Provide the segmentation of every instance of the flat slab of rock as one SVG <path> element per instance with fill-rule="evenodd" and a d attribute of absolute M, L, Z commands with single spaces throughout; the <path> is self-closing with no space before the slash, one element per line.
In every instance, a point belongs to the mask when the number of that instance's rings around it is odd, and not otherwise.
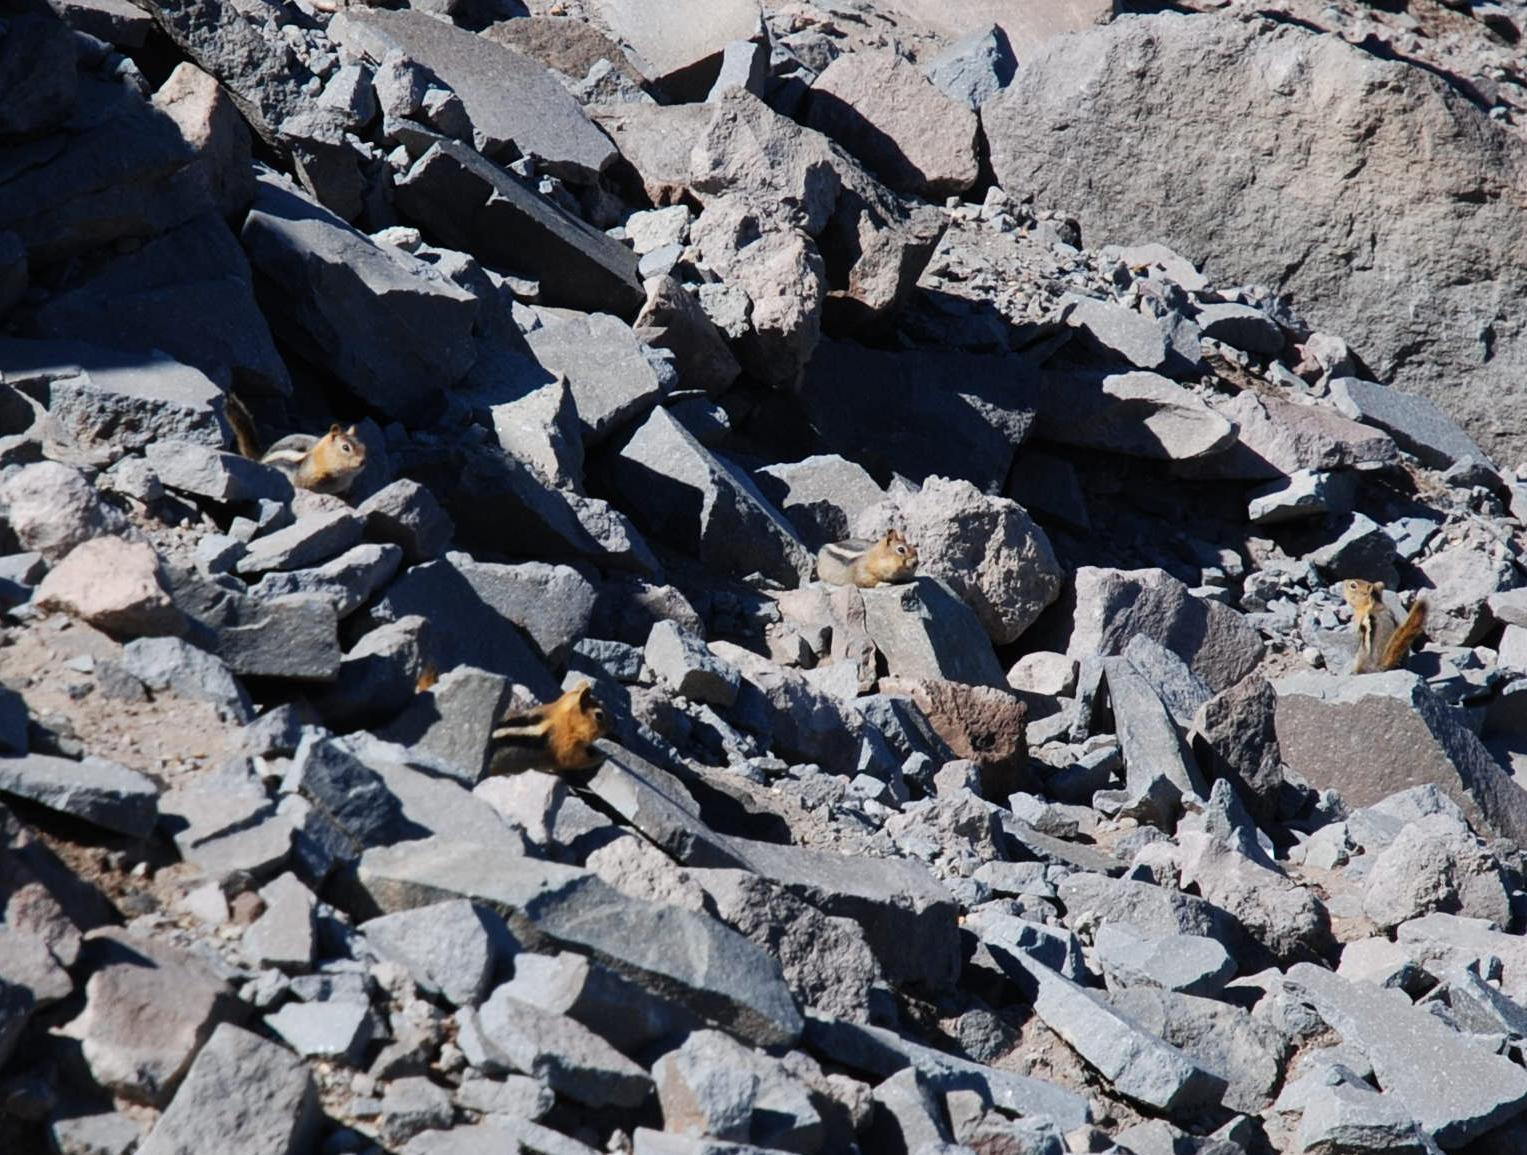
<path fill-rule="evenodd" d="M 481 849 L 466 843 L 434 838 L 365 852 L 358 872 L 361 884 L 379 908 L 391 912 L 459 896 L 484 904 L 504 916 L 517 936 L 528 943 L 548 942 L 586 953 L 610 969 L 648 989 L 668 993 L 707 1020 L 757 1045 L 790 1044 L 800 1035 L 801 1020 L 775 960 L 732 930 L 691 911 L 629 899 L 586 871 L 531 859 L 504 859 L 490 876 L 480 871 Z"/>
<path fill-rule="evenodd" d="M 168 488 L 221 502 L 247 502 L 261 500 L 290 501 L 294 490 L 290 481 L 278 470 L 216 447 L 167 439 L 153 442 L 145 447 L 145 458 L 162 483 Z"/>
<path fill-rule="evenodd" d="M 396 202 L 401 212 L 430 229 L 439 242 L 473 254 L 488 265 L 537 279 L 545 302 L 591 312 L 605 311 L 632 318 L 646 302 L 638 272 L 638 258 L 631 250 L 522 185 L 517 179 L 457 141 L 442 141 L 432 146 L 396 184 Z"/>
<path fill-rule="evenodd" d="M 199 1053 L 171 1103 L 137 1151 L 141 1155 L 182 1155 L 186 1152 L 224 1149 L 258 1155 L 296 1155 L 312 1141 L 321 1118 L 309 1068 L 288 1050 L 239 1027 L 226 1023 L 219 1025 Z"/>
<path fill-rule="evenodd" d="M 969 107 L 946 96 L 914 66 L 889 49 L 843 53 L 816 78 L 810 92 L 806 123 L 837 141 L 895 190 L 937 201 L 973 186 L 978 174 L 976 150 L 977 117 Z"/>
<path fill-rule="evenodd" d="M 674 0 L 655 3 L 650 0 L 597 0 L 593 9 L 617 39 L 632 45 L 647 76 L 678 97 L 701 99 L 713 83 L 722 53 L 730 42 L 754 39 L 760 29 L 761 13 L 757 0 Z"/>
<path fill-rule="evenodd" d="M 1191 391 L 1156 372 L 1138 371 L 1103 375 L 1046 373 L 1042 384 L 1027 386 L 1023 394 L 1037 412 L 1036 433 L 1049 440 L 1082 448 L 1099 449 L 1152 460 L 1187 462 L 1202 458 L 1214 458 L 1235 441 L 1235 426 Z"/>
<path fill-rule="evenodd" d="M 487 769 L 491 758 L 491 733 L 510 701 L 511 683 L 505 676 L 464 665 L 446 672 L 429 690 L 417 695 L 403 712 L 378 733 L 381 737 L 427 755 L 457 769 L 460 779 L 469 787 L 477 783 Z"/>
<path fill-rule="evenodd" d="M 925 577 L 911 583 L 884 586 L 860 591 L 864 612 L 864 630 L 885 659 L 888 672 L 898 678 L 937 679 L 995 687 L 1005 686 L 1004 676 L 987 632 L 978 616 L 945 582 Z"/>
<path fill-rule="evenodd" d="M 257 295 L 278 336 L 308 359 L 335 375 L 354 395 L 400 421 L 429 421 L 443 402 L 441 391 L 464 376 L 477 354 L 470 334 L 479 308 L 475 297 L 434 273 L 432 267 L 403 251 L 381 246 L 270 173 L 261 173 L 255 201 L 242 229 L 242 241 L 258 276 Z"/>
<path fill-rule="evenodd" d="M 1338 790 L 1351 807 L 1367 807 L 1409 787 L 1433 784 L 1457 804 L 1471 824 L 1512 840 L 1527 838 L 1527 795 L 1473 733 L 1457 720 L 1455 711 L 1430 691 L 1418 675 L 1398 669 L 1385 673 L 1334 677 L 1319 673 L 1294 674 L 1273 684 L 1278 696 L 1275 725 L 1283 761 L 1313 788 Z"/>
<path fill-rule="evenodd" d="M 77 761 L 38 752 L 0 759 L 0 792 L 20 797 L 105 828 L 135 837 L 147 837 L 157 821 L 158 788 L 151 779 L 118 763 L 94 756 Z"/>
<path fill-rule="evenodd" d="M 557 1093 L 589 1107 L 637 1107 L 653 1091 L 653 1084 L 646 1072 L 589 1029 L 574 1020 L 518 1000 L 502 986 L 478 1009 L 477 1016 L 490 1059 L 545 1081 Z"/>
<path fill-rule="evenodd" d="M 363 533 L 364 521 L 348 510 L 331 510 L 299 518 L 289 526 L 255 539 L 235 567 L 239 574 L 258 574 L 274 570 L 298 570 L 321 564 L 343 553 L 359 542 Z"/>
<path fill-rule="evenodd" d="M 641 345 L 629 324 L 604 312 L 553 318 L 524 337 L 536 359 L 551 372 L 564 374 L 573 397 L 585 447 L 594 447 L 624 425 L 642 415 L 656 403 L 662 391 L 657 374 L 643 354 Z"/>
<path fill-rule="evenodd" d="M 220 449 L 224 439 L 220 419 L 223 409 L 223 391 L 203 373 L 160 353 L 148 352 L 132 355 L 79 341 L 40 341 L 0 338 L 0 363 L 6 364 L 5 380 L 8 385 L 43 393 L 48 411 L 75 439 L 87 445 L 110 445 L 120 451 L 140 449 L 160 439 L 187 441 Z"/>
<path fill-rule="evenodd" d="M 320 1002 L 289 1002 L 274 1013 L 264 1016 L 264 1023 L 303 1057 L 338 1059 L 353 1065 L 358 1062 L 373 1033 L 371 1013 L 367 1002 L 324 1001 Z"/>
<path fill-rule="evenodd" d="M 383 957 L 402 962 L 422 989 L 440 993 L 457 1006 L 476 1005 L 485 994 L 495 961 L 494 949 L 482 917 L 466 900 L 451 900 L 383 916 L 364 922 L 359 928 L 372 948 Z"/>
<path fill-rule="evenodd" d="M 747 474 L 701 445 L 666 409 L 656 409 L 609 463 L 609 475 L 635 516 L 647 531 L 698 557 L 702 563 L 738 578 L 757 572 L 791 587 L 809 579 L 815 562 L 792 526 L 767 500 Z"/>
<path fill-rule="evenodd" d="M 1259 635 L 1237 612 L 1218 603 L 1194 597 L 1183 584 L 1162 570 L 1148 569 L 1128 571 L 1083 566 L 1076 571 L 1074 624 L 1066 652 L 1077 659 L 1094 655 L 1108 656 L 1122 654 L 1135 634 L 1144 634 L 1181 658 L 1215 692 L 1223 691 L 1251 672 L 1261 658 L 1263 646 Z"/>
<path fill-rule="evenodd" d="M 1008 956 L 1026 974 L 1026 980 L 1020 982 L 1037 1015 L 1085 1060 L 1098 1070 L 1117 1093 L 1165 1112 L 1219 1100 L 1226 1082 L 1113 1008 L 1096 995 L 1020 952 Z"/>
<path fill-rule="evenodd" d="M 1310 963 L 1299 963 L 1287 972 L 1287 982 L 1349 1043 L 1359 1048 L 1372 1063 L 1375 1077 L 1383 1090 L 1395 1096 L 1428 1134 L 1445 1147 L 1460 1146 L 1527 1110 L 1527 1073 L 1504 1056 L 1492 1053 L 1413 1004 L 1403 993 L 1351 982 Z"/>
<path fill-rule="evenodd" d="M 614 144 L 586 117 L 577 101 L 542 64 L 503 44 L 452 25 L 422 11 L 362 9 L 338 12 L 328 28 L 332 41 L 363 53 L 379 64 L 391 49 L 431 70 L 457 94 L 470 117 L 476 149 L 490 158 L 502 155 L 511 144 L 522 154 L 533 156 L 543 170 L 581 184 L 591 184 L 617 155 Z"/>
<path fill-rule="evenodd" d="M 1349 418 L 1388 431 L 1400 447 L 1434 469 L 1445 469 L 1467 458 L 1486 464 L 1491 462 L 1484 450 L 1431 400 L 1396 388 L 1352 377 L 1342 377 L 1330 381 L 1331 398 L 1339 411 Z"/>

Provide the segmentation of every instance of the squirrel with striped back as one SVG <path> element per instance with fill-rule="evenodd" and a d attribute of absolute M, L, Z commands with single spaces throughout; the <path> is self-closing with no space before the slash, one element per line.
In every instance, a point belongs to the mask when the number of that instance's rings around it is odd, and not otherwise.
<path fill-rule="evenodd" d="M 230 392 L 227 396 L 226 415 L 234 432 L 237 448 L 242 456 L 276 468 L 286 475 L 296 487 L 322 494 L 341 495 L 347 490 L 365 467 L 366 450 L 353 423 L 347 430 L 335 423 L 323 437 L 295 433 L 282 438 L 262 452 L 252 416 L 240 400 Z"/>

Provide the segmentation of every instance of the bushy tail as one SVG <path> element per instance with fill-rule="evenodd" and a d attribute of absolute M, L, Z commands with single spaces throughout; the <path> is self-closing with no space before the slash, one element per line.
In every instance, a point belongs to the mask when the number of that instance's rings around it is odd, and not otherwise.
<path fill-rule="evenodd" d="M 1417 597 L 1404 621 L 1396 630 L 1388 641 L 1380 662 L 1379 669 L 1385 671 L 1391 670 L 1400 666 L 1408 655 L 1413 644 L 1423 632 L 1428 606 L 1423 598 Z"/>
<path fill-rule="evenodd" d="M 248 409 L 235 393 L 229 391 L 225 396 L 225 412 L 226 418 L 234 434 L 235 443 L 239 453 L 246 458 L 257 461 L 261 459 L 262 452 L 254 420 Z"/>

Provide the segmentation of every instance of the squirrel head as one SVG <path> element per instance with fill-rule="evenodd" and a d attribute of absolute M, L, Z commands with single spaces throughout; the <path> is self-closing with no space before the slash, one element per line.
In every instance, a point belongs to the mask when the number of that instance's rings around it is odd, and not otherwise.
<path fill-rule="evenodd" d="M 335 423 L 313 448 L 326 470 L 342 473 L 357 473 L 364 467 L 366 460 L 366 449 L 364 443 L 360 441 L 356 426 L 352 424 L 347 430 Z"/>
<path fill-rule="evenodd" d="M 570 694 L 573 708 L 583 721 L 588 734 L 585 741 L 594 741 L 608 733 L 608 718 L 604 710 L 593 697 L 591 682 L 583 681 Z"/>
<path fill-rule="evenodd" d="M 1359 579 L 1346 579 L 1342 584 L 1343 595 L 1348 605 L 1355 609 L 1368 605 L 1380 597 L 1385 587 L 1382 582 L 1370 582 Z"/>
<path fill-rule="evenodd" d="M 912 545 L 901 532 L 891 528 L 880 541 L 878 550 L 884 561 L 889 562 L 892 569 L 897 576 L 909 576 L 919 565 L 919 554 L 916 546 Z"/>

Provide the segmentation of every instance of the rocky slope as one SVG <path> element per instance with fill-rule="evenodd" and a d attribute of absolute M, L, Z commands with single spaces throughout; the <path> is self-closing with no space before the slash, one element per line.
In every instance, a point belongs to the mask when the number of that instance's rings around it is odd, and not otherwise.
<path fill-rule="evenodd" d="M 1117 13 L 1107 1 L 438 0 L 394 10 L 298 0 L 7 0 L 0 39 L 0 1151 L 167 1155 L 171 1152 L 732 1155 L 1519 1151 L 1527 1142 L 1527 949 L 1522 946 L 1527 736 L 1527 446 L 1517 409 L 1524 183 L 1519 12 L 1498 4 L 1203 6 L 1205 12 Z M 486 775 L 495 719 L 586 680 L 613 722 L 597 769 Z M 368 466 L 344 497 L 314 494 L 233 451 L 229 394 L 253 411 L 262 441 L 354 422 Z M 1394 672 L 1349 675 L 1355 636 L 1339 582 L 1358 576 L 1428 602 L 1426 643 Z M 920 547 L 916 582 L 859 591 L 813 581 L 818 546 L 893 528 Z"/>

